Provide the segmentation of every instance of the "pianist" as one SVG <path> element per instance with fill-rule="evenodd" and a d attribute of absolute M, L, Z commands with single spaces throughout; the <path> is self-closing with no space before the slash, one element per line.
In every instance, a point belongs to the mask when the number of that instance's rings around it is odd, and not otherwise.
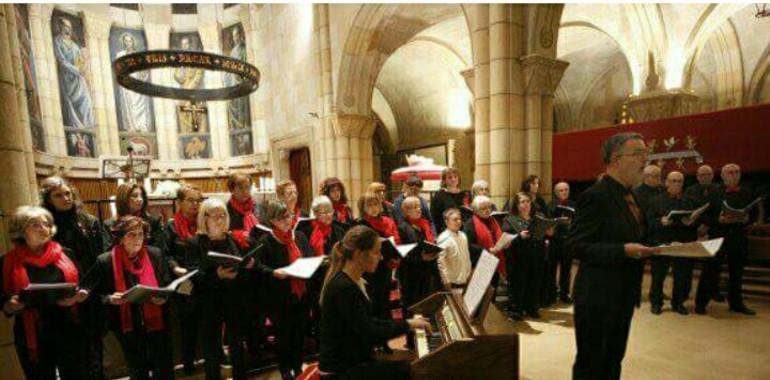
<path fill-rule="evenodd" d="M 356 226 L 347 232 L 343 240 L 337 243 L 333 249 L 331 266 L 327 274 L 321 293 L 321 305 L 322 311 L 321 330 L 320 370 L 323 379 L 409 379 L 409 363 L 404 361 L 383 361 L 375 360 L 373 347 L 379 343 L 407 333 L 409 329 L 430 329 L 430 325 L 426 320 L 419 318 L 402 321 L 384 320 L 373 317 L 371 304 L 363 283 L 362 276 L 365 272 L 373 273 L 382 257 L 380 253 L 381 243 L 378 233 L 366 226 Z"/>

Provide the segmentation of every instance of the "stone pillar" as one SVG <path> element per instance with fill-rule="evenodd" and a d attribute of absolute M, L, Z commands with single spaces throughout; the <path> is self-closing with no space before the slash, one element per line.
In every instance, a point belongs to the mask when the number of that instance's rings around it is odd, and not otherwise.
<path fill-rule="evenodd" d="M 261 154 L 269 152 L 269 141 L 267 132 L 266 117 L 266 100 L 269 94 L 266 90 L 266 81 L 264 76 L 269 65 L 269 51 L 263 47 L 267 46 L 265 33 L 269 32 L 266 27 L 266 7 L 262 5 L 249 4 L 249 20 L 248 24 L 243 24 L 250 29 L 246 34 L 247 38 L 247 46 L 249 53 L 249 59 L 260 71 L 263 76 L 260 82 L 260 87 L 256 92 L 251 95 L 251 106 L 253 137 L 255 144 L 255 154 Z"/>
<path fill-rule="evenodd" d="M 227 102 L 223 101 L 207 102 L 211 132 L 212 158 L 223 159 L 231 156 L 230 145 L 230 139 L 227 120 Z M 221 29 L 219 24 L 208 24 L 198 28 L 204 51 L 218 54 L 222 54 L 220 42 L 220 31 Z M 205 88 L 220 88 L 224 86 L 224 77 L 221 72 L 211 71 L 207 71 L 205 75 L 204 84 Z"/>
<path fill-rule="evenodd" d="M 332 171 L 327 171 L 325 176 L 336 176 L 346 185 L 350 205 L 355 205 L 357 201 L 366 188 L 373 180 L 373 172 L 372 168 L 373 162 L 372 139 L 375 126 L 375 119 L 356 115 L 335 114 L 332 119 L 334 134 L 332 139 L 335 151 L 334 160 L 335 165 Z"/>
<path fill-rule="evenodd" d="M 152 97 L 153 105 L 155 116 L 156 142 L 159 160 L 170 160 L 181 159 L 178 137 L 178 127 L 176 117 L 176 108 L 180 101 L 158 97 Z M 169 48 L 170 42 L 170 25 L 161 23 L 145 23 L 144 26 L 145 35 L 147 40 L 147 50 L 165 50 Z M 151 74 L 151 81 L 160 85 L 168 87 L 176 87 L 177 85 L 173 78 L 173 69 L 166 69 L 162 70 L 154 70 Z M 168 9 L 162 8 L 153 11 L 169 11 Z"/>
<path fill-rule="evenodd" d="M 499 206 L 503 204 L 510 191 L 510 186 L 508 169 L 511 151 L 510 141 L 511 116 L 509 109 L 511 94 L 511 84 L 512 64 L 510 29 L 511 31 L 512 4 L 490 4 L 489 9 L 489 69 L 488 88 L 489 94 L 488 139 L 489 173 L 487 178 L 489 182 L 491 199 Z M 484 136 L 479 136 L 477 131 L 477 138 Z"/>
<path fill-rule="evenodd" d="M 35 183 L 34 168 L 29 168 L 30 162 L 27 157 L 32 154 L 31 136 L 28 125 L 21 124 L 25 103 L 20 101 L 19 92 L 24 93 L 24 85 L 21 79 L 21 67 L 14 4 L 1 4 L 0 9 L 0 63 L 0 104 L 0 165 L 0 169 L 3 179 L 0 183 L 0 211 L 7 215 L 20 205 L 36 203 L 36 192 L 31 191 L 30 185 Z M 12 330 L 13 318 L 0 318 L 0 363 L 0 379 L 18 379 L 23 377 L 15 352 Z M 7 228 L 0 231 L 3 236 L 1 250 L 6 251 L 10 248 L 6 234 Z M 2 216 L 0 220 L 3 227 L 7 225 L 8 216 Z"/>
<path fill-rule="evenodd" d="M 57 66 L 53 50 L 53 37 L 51 31 L 53 4 L 30 4 L 30 25 L 35 55 L 37 79 L 40 92 L 41 110 L 43 117 L 43 123 L 47 138 L 46 145 L 50 154 L 67 157 L 66 143 L 61 110 Z"/>
<path fill-rule="evenodd" d="M 541 194 L 547 196 L 551 194 L 551 190 L 553 118 L 553 94 L 568 65 L 566 62 L 538 55 L 528 55 L 520 58 L 525 94 L 525 128 L 526 148 L 525 165 L 526 175 L 533 174 L 539 175 L 542 179 L 540 188 Z"/>
<path fill-rule="evenodd" d="M 472 6 L 475 11 L 473 15 L 475 18 L 471 32 L 474 58 L 474 110 L 475 146 L 475 179 L 483 179 L 488 181 L 490 177 L 490 166 L 489 122 L 490 102 L 489 92 L 490 68 L 489 55 L 490 51 L 489 4 L 476 4 Z"/>
<path fill-rule="evenodd" d="M 333 102 L 334 102 L 332 77 L 331 44 L 329 25 L 329 15 L 328 4 L 315 4 L 315 10 L 317 31 L 318 35 L 319 63 L 321 79 L 320 94 L 320 123 L 314 123 L 315 134 L 317 143 L 317 149 L 319 160 L 317 164 L 319 179 L 331 176 L 331 173 L 335 173 L 335 161 L 338 153 L 335 148 L 334 137 L 334 129 L 332 125 Z"/>
<path fill-rule="evenodd" d="M 89 13 L 84 13 L 85 38 L 88 51 L 89 66 L 91 70 L 90 77 L 92 78 L 90 92 L 92 96 L 95 121 L 96 155 L 119 155 L 119 143 L 112 74 L 111 60 L 109 48 L 109 36 L 111 24 L 111 20 Z"/>

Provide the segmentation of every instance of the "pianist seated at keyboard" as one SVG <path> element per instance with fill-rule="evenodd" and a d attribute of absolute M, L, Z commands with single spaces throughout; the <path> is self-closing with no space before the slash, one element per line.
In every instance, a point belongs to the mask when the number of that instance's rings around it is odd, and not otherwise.
<path fill-rule="evenodd" d="M 348 231 L 343 239 L 335 245 L 332 255 L 332 264 L 327 274 L 321 294 L 321 332 L 320 369 L 322 379 L 409 379 L 409 361 L 379 361 L 374 358 L 374 346 L 380 343 L 407 333 L 411 329 L 422 329 L 431 330 L 430 323 L 421 318 L 417 318 L 401 321 L 378 319 L 373 316 L 371 303 L 361 276 L 366 272 L 373 273 L 382 257 L 380 252 L 381 244 L 378 232 L 364 226 L 355 226 Z"/>

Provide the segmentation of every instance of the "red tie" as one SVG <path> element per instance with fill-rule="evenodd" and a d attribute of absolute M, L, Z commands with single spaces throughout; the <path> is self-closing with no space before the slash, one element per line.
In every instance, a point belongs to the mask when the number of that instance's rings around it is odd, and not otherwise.
<path fill-rule="evenodd" d="M 627 193 L 624 197 L 625 200 L 627 204 L 629 210 L 633 215 L 637 222 L 638 223 L 642 222 L 641 221 L 641 215 L 640 210 L 633 197 L 631 193 Z"/>

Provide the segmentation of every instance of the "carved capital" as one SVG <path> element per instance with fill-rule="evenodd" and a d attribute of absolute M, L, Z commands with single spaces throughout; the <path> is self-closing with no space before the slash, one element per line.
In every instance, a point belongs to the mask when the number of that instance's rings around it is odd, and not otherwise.
<path fill-rule="evenodd" d="M 374 132 L 375 126 L 375 120 L 374 118 L 357 115 L 337 113 L 331 116 L 333 129 L 335 137 L 348 137 L 371 138 Z"/>
<path fill-rule="evenodd" d="M 691 93 L 678 90 L 664 91 L 646 94 L 629 99 L 626 103 L 627 109 L 631 117 L 637 122 L 644 122 L 692 114 L 699 111 L 699 97 Z"/>
<path fill-rule="evenodd" d="M 522 68 L 525 94 L 530 95 L 553 95 L 569 63 L 564 61 L 533 54 L 519 58 Z"/>
<path fill-rule="evenodd" d="M 462 75 L 469 90 L 472 94 L 474 93 L 475 85 L 475 72 L 474 68 L 469 68 L 471 69 L 464 70 L 459 73 Z"/>

